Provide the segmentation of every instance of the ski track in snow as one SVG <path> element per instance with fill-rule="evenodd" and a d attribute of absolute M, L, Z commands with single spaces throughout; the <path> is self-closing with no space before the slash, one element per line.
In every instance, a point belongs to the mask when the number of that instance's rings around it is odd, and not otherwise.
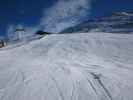
<path fill-rule="evenodd" d="M 132 96 L 133 90 L 133 34 L 122 34 L 100 33 L 81 33 L 79 34 L 57 34 L 49 35 L 41 39 L 29 42 L 27 44 L 23 44 L 18 46 L 10 46 L 0 50 L 0 100 L 133 100 L 133 94 Z"/>

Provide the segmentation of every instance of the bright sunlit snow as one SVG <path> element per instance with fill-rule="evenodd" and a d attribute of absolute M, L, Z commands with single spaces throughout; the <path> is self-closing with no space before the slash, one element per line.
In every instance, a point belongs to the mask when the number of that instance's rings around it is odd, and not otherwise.
<path fill-rule="evenodd" d="M 10 47 L 13 45 L 5 48 L 0 49 L 0 100 L 133 100 L 133 39 L 133 34 L 122 34 L 100 33 L 82 33 L 78 34 L 57 34 L 49 35 L 41 39 L 35 40 L 23 45 Z"/>

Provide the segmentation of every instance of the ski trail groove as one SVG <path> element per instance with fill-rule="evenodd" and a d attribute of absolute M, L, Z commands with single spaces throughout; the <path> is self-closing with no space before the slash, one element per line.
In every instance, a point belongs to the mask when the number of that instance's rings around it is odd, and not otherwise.
<path fill-rule="evenodd" d="M 54 82 L 57 89 L 59 93 L 61 100 L 65 100 L 63 94 L 63 93 L 59 87 L 59 86 L 56 80 L 52 75 L 51 78 L 53 82 Z"/>
<path fill-rule="evenodd" d="M 109 98 L 110 100 L 114 100 L 113 99 L 110 93 L 106 87 L 105 87 L 100 78 L 101 75 L 99 74 L 92 73 L 90 74 L 94 77 L 95 81 L 96 79 L 97 81 L 103 89 Z"/>
<path fill-rule="evenodd" d="M 89 84 L 90 84 L 96 95 L 98 95 L 97 91 L 92 82 L 87 78 L 86 78 Z"/>
<path fill-rule="evenodd" d="M 73 100 L 75 89 L 75 84 L 73 82 L 73 87 L 71 95 L 71 100 Z"/>

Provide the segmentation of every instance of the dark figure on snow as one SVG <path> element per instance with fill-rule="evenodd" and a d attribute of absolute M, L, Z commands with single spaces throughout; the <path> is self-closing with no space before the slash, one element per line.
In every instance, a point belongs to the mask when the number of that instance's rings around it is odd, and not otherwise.
<path fill-rule="evenodd" d="M 2 40 L 0 40 L 0 48 L 4 47 L 5 46 L 5 42 Z"/>

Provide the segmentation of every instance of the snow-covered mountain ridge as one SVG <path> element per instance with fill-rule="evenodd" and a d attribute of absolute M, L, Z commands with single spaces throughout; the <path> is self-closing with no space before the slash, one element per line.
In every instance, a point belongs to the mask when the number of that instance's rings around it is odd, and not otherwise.
<path fill-rule="evenodd" d="M 49 35 L 41 39 L 36 40 L 15 48 L 0 50 L 0 100 L 90 100 L 133 100 L 133 95 L 132 97 L 133 89 L 133 35 L 129 34 L 93 33 L 81 33 L 77 34 L 55 34 Z"/>
<path fill-rule="evenodd" d="M 101 18 L 97 18 L 91 19 L 80 24 L 73 27 L 71 27 L 62 31 L 61 33 L 67 32 L 72 33 L 77 32 L 75 33 L 80 32 L 78 33 L 83 32 L 103 32 L 118 33 L 133 33 L 133 12 L 115 12 L 113 13 L 111 14 L 113 15 L 106 16 Z"/>

